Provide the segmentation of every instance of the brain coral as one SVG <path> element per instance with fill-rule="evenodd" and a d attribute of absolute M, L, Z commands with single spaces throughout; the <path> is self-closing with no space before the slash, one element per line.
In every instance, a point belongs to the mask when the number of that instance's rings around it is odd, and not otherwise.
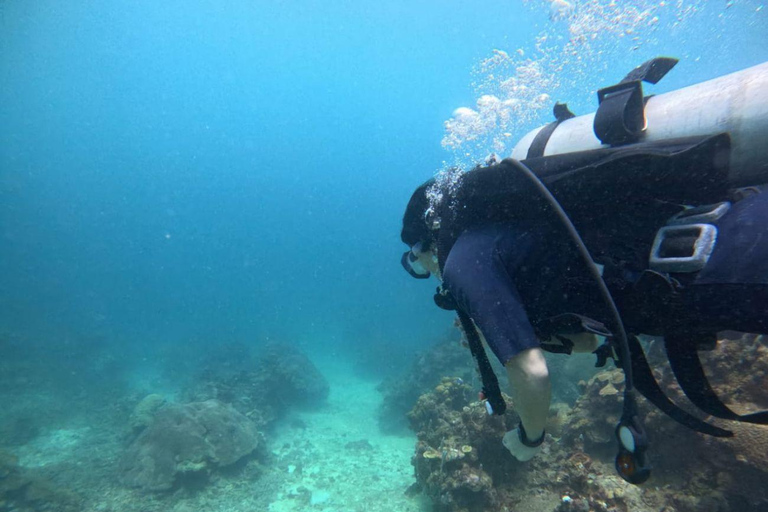
<path fill-rule="evenodd" d="M 152 491 L 160 491 L 172 488 L 180 474 L 193 471 L 209 471 L 218 467 L 230 465 L 252 452 L 258 445 L 260 437 L 254 424 L 246 417 L 230 406 L 215 400 L 209 400 L 204 402 L 195 402 L 183 405 L 170 403 L 158 411 L 153 422 L 130 445 L 120 463 L 121 481 L 126 485 Z"/>

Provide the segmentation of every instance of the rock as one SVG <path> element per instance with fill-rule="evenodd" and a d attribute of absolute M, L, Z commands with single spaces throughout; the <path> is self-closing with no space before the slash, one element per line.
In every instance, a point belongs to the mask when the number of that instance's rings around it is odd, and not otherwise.
<path fill-rule="evenodd" d="M 407 414 L 415 405 L 420 395 L 427 392 L 438 384 L 444 375 L 453 375 L 460 380 L 471 380 L 473 376 L 473 364 L 472 359 L 467 348 L 462 346 L 459 340 L 453 339 L 448 341 L 434 345 L 418 356 L 406 370 L 396 377 L 387 379 L 380 384 L 378 390 L 383 394 L 383 400 L 378 414 L 379 426 L 385 433 L 397 433 L 408 430 Z"/>
<path fill-rule="evenodd" d="M 493 475 L 502 474 L 512 482 L 516 476 L 510 464 L 512 458 L 500 444 L 503 433 L 515 426 L 519 418 L 510 410 L 504 417 L 488 416 L 481 402 L 470 402 L 469 398 L 473 395 L 471 388 L 459 379 L 445 377 L 432 391 L 421 396 L 408 416 L 413 430 L 417 433 L 418 441 L 412 461 L 419 487 L 433 501 L 437 510 L 451 512 L 466 512 L 497 511 L 500 497 L 498 491 L 494 486 Z"/>
<path fill-rule="evenodd" d="M 159 408 L 165 403 L 165 399 L 161 395 L 155 394 L 150 394 L 143 398 L 135 407 L 131 415 L 130 420 L 131 428 L 135 431 L 139 431 L 150 425 L 154 420 L 155 415 Z"/>
<path fill-rule="evenodd" d="M 216 399 L 229 404 L 252 420 L 260 429 L 266 430 L 293 408 L 320 407 L 327 399 L 330 388 L 326 379 L 308 357 L 292 345 L 279 343 L 269 343 L 251 369 L 233 374 L 222 368 L 220 372 L 214 367 L 208 367 L 196 386 L 186 393 L 187 398 L 195 401 Z"/>
<path fill-rule="evenodd" d="M 233 408 L 216 400 L 185 404 L 169 404 L 158 410 L 152 423 L 131 444 L 121 461 L 119 469 L 122 483 L 149 491 L 162 491 L 172 488 L 181 474 L 192 472 L 209 472 L 217 468 L 230 465 L 253 452 L 259 444 L 260 436 L 254 424 Z"/>
<path fill-rule="evenodd" d="M 47 479 L 40 476 L 37 469 L 23 468 L 18 466 L 16 457 L 6 452 L 0 451 L 0 511 L 11 511 L 26 512 L 54 510 L 58 512 L 74 512 L 82 510 L 82 499 L 71 491 L 59 487 L 53 484 Z"/>
<path fill-rule="evenodd" d="M 637 488 L 626 485 L 612 474 L 612 458 L 615 454 L 614 430 L 618 417 L 621 396 L 619 371 L 599 373 L 587 383 L 582 397 L 577 401 L 564 427 L 563 448 L 593 461 L 587 466 L 597 477 L 585 480 L 577 472 L 583 465 L 565 464 L 563 478 L 590 500 L 599 499 L 634 510 L 653 501 L 659 504 L 657 511 L 669 507 L 677 512 L 762 510 L 768 498 L 768 426 L 714 420 L 717 424 L 734 432 L 734 438 L 716 438 L 696 433 L 676 423 L 656 408 L 640 401 L 645 427 L 652 442 L 649 454 L 653 462 L 655 478 L 665 482 L 674 493 L 666 489 L 646 487 L 642 498 L 636 495 Z M 713 351 L 698 353 L 712 385 L 723 400 L 739 412 L 754 412 L 768 407 L 764 377 L 768 372 L 768 348 L 760 336 L 742 335 L 731 338 L 721 338 Z M 665 392 L 674 402 L 685 405 L 688 401 L 676 383 L 660 344 L 652 344 L 647 351 L 656 378 Z"/>
<path fill-rule="evenodd" d="M 294 405 L 313 406 L 320 404 L 327 399 L 330 387 L 326 379 L 308 357 L 292 345 L 273 342 L 266 346 L 258 364 L 258 369 L 263 375 L 263 383 L 280 395 L 281 402 Z"/>
<path fill-rule="evenodd" d="M 361 440 L 349 442 L 345 444 L 345 449 L 352 451 L 370 451 L 374 449 L 373 447 L 367 439 L 361 439 Z"/>
<path fill-rule="evenodd" d="M 628 484 L 615 474 L 614 459 L 616 452 L 615 428 L 621 412 L 623 376 L 620 370 L 603 371 L 583 383 L 583 393 L 571 409 L 567 405 L 553 406 L 547 431 L 561 435 L 555 440 L 549 434 L 540 453 L 527 463 L 518 463 L 501 446 L 501 436 L 517 424 L 513 404 L 508 400 L 508 412 L 502 417 L 486 415 L 482 405 L 469 399 L 474 393 L 455 379 L 446 378 L 419 398 L 408 418 L 419 439 L 412 459 L 419 488 L 432 500 L 435 510 L 442 512 L 499 512 L 531 509 L 533 499 L 543 499 L 540 511 L 575 512 L 657 512 L 764 512 L 768 497 L 768 426 L 721 421 L 717 424 L 734 431 L 734 438 L 714 438 L 687 430 L 641 399 L 639 405 L 651 443 L 649 453 L 654 469 L 653 483 L 638 487 Z M 768 372 L 768 349 L 765 338 L 750 335 L 721 339 L 716 350 L 700 353 L 703 365 L 719 395 L 739 413 L 748 413 L 768 408 L 764 382 Z M 659 347 L 652 345 L 648 353 L 655 377 L 672 400 L 684 405 L 686 401 L 665 362 L 660 360 Z M 473 448 L 466 452 L 464 444 Z"/>

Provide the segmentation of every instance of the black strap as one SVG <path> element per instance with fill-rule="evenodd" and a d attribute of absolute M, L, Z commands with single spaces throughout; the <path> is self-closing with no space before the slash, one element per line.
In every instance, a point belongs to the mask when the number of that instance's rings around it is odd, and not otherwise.
<path fill-rule="evenodd" d="M 460 321 L 468 342 L 470 350 L 478 365 L 479 370 L 483 386 L 483 392 L 486 398 L 491 405 L 493 414 L 500 415 L 504 414 L 507 406 L 502 396 L 498 381 L 485 351 L 474 326 L 469 316 L 458 308 L 456 312 Z"/>
<path fill-rule="evenodd" d="M 710 424 L 688 413 L 679 407 L 668 398 L 655 379 L 642 347 L 636 336 L 629 336 L 628 339 L 634 378 L 636 387 L 642 395 L 663 412 L 679 423 L 695 431 L 717 437 L 733 437 L 732 432 Z"/>
<path fill-rule="evenodd" d="M 543 156 L 547 144 L 552 134 L 559 125 L 559 124 L 568 119 L 575 117 L 575 114 L 568 109 L 567 104 L 557 102 L 553 109 L 556 120 L 542 128 L 535 136 L 527 152 L 526 159 L 541 157 Z"/>
<path fill-rule="evenodd" d="M 768 410 L 744 415 L 739 415 L 726 406 L 720 399 L 712 388 L 704 372 L 697 350 L 702 334 L 695 332 L 674 331 L 665 335 L 665 346 L 671 367 L 680 387 L 693 404 L 706 413 L 719 418 L 763 425 L 768 424 Z"/>
<path fill-rule="evenodd" d="M 596 136 L 605 144 L 617 146 L 638 141 L 645 125 L 644 107 L 642 85 L 639 81 L 624 82 L 598 90 L 598 97 L 600 104 L 595 116 L 593 128 Z"/>
<path fill-rule="evenodd" d="M 538 322 L 535 327 L 537 336 L 541 339 L 548 339 L 559 334 L 569 334 L 590 333 L 606 337 L 612 336 L 612 334 L 603 323 L 586 316 L 569 312 L 548 317 Z"/>
<path fill-rule="evenodd" d="M 483 393 L 490 404 L 493 414 L 502 415 L 506 410 L 506 404 L 502 396 L 498 381 L 472 321 L 468 315 L 459 309 L 458 305 L 452 295 L 440 285 L 433 298 L 437 306 L 445 310 L 455 311 L 460 321 L 471 352 L 477 363 L 483 386 Z"/>
<path fill-rule="evenodd" d="M 642 85 L 643 81 L 654 84 L 666 75 L 677 63 L 677 59 L 660 57 L 648 61 L 631 71 L 622 81 L 617 84 L 598 90 L 599 107 L 595 115 L 593 127 L 595 135 L 605 144 L 617 146 L 638 141 L 645 127 L 645 121 L 644 110 L 645 104 Z"/>
<path fill-rule="evenodd" d="M 529 439 L 521 421 L 518 427 L 518 434 L 520 442 L 525 446 L 532 448 L 536 448 L 542 445 L 546 436 L 546 432 L 544 431 L 538 440 L 531 440 Z"/>
<path fill-rule="evenodd" d="M 458 311 L 458 306 L 455 300 L 451 294 L 441 286 L 438 286 L 434 295 L 433 299 L 436 305 L 440 308 L 444 310 L 451 311 Z"/>
<path fill-rule="evenodd" d="M 569 339 L 563 336 L 555 335 L 555 336 L 560 342 L 560 344 L 552 343 L 541 343 L 540 345 L 541 349 L 551 353 L 564 354 L 571 355 L 573 351 L 574 343 Z"/>

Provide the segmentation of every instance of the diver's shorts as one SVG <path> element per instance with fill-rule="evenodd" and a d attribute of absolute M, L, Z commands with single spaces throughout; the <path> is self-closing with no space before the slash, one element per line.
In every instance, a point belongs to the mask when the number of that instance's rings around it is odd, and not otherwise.
<path fill-rule="evenodd" d="M 540 343 L 523 305 L 523 300 L 510 274 L 510 267 L 514 267 L 531 248 L 531 242 L 524 232 L 518 232 L 507 226 L 495 225 L 466 231 L 458 239 L 452 248 L 446 261 L 443 273 L 443 284 L 454 297 L 459 307 L 470 316 L 484 337 L 488 345 L 500 362 L 504 364 L 523 350 L 539 347 Z"/>

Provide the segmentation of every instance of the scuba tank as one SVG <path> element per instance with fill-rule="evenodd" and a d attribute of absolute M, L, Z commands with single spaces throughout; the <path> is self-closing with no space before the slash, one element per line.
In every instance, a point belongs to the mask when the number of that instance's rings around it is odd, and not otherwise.
<path fill-rule="evenodd" d="M 576 117 L 564 116 L 556 124 L 540 127 L 526 134 L 513 149 L 511 157 L 517 160 L 565 154 L 643 142 L 654 142 L 685 137 L 713 135 L 728 132 L 731 138 L 730 168 L 727 183 L 732 187 L 743 187 L 768 183 L 768 145 L 764 142 L 768 129 L 768 62 L 724 76 L 670 92 L 648 97 L 642 97 L 642 81 L 657 83 L 676 63 L 676 59 L 658 58 L 640 66 L 618 84 L 601 89 L 598 93 L 600 104 L 597 112 Z"/>

